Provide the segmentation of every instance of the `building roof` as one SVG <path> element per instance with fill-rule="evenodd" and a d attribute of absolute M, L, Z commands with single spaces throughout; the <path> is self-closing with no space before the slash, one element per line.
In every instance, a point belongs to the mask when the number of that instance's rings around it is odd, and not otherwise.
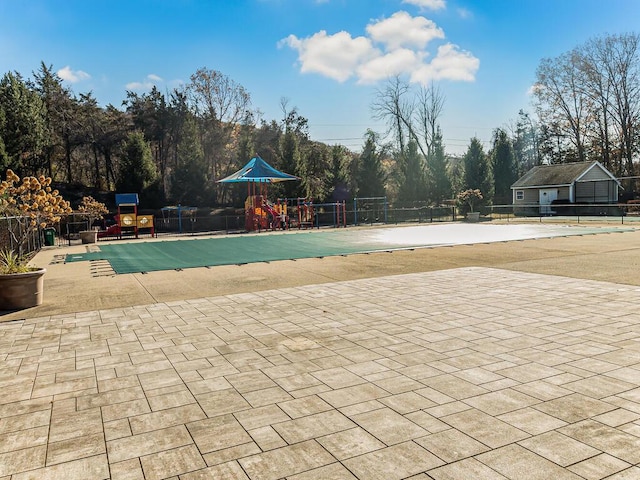
<path fill-rule="evenodd" d="M 587 171 L 597 164 L 613 179 L 615 179 L 609 172 L 596 161 L 590 162 L 579 162 L 571 163 L 535 166 L 514 183 L 511 188 L 517 188 L 538 187 L 564 185 L 569 185 L 576 181 Z"/>

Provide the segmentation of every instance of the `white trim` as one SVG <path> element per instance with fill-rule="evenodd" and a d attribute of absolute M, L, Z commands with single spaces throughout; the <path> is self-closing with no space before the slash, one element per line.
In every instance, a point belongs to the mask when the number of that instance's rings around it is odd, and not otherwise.
<path fill-rule="evenodd" d="M 542 189 L 560 187 L 571 187 L 572 183 L 568 183 L 570 184 L 550 184 L 546 185 L 526 186 L 512 186 L 511 188 L 512 190 L 516 190 L 521 189 L 521 190 L 530 189 Z"/>
<path fill-rule="evenodd" d="M 580 182 L 582 177 L 583 177 L 595 167 L 598 166 L 602 172 L 603 172 L 612 180 L 613 180 L 620 185 L 620 181 L 599 162 L 597 161 L 593 161 L 592 165 L 585 169 L 573 182 Z M 603 180 L 589 180 L 594 182 L 599 181 L 605 181 Z"/>

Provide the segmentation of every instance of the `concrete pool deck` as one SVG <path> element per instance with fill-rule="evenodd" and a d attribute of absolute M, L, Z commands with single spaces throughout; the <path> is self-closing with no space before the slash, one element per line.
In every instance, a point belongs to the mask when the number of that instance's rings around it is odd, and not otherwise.
<path fill-rule="evenodd" d="M 35 257 L 35 264 L 47 268 L 43 305 L 31 309 L 0 314 L 0 322 L 83 311 L 122 307 L 305 285 L 470 266 L 483 266 L 611 281 L 636 285 L 640 283 L 640 232 L 625 226 L 615 226 L 626 233 L 611 233 L 612 225 L 603 225 L 603 235 L 594 235 L 595 226 L 584 227 L 587 235 L 519 240 L 496 242 L 499 237 L 475 237 L 477 243 L 435 248 L 420 248 L 377 253 L 259 263 L 116 275 L 106 261 L 64 263 L 66 255 L 94 250 L 96 245 L 81 245 L 46 247 Z M 448 231 L 453 227 L 446 224 L 433 224 L 434 231 Z M 362 232 L 383 231 L 387 228 L 365 228 Z M 433 234 L 443 243 L 448 240 L 443 234 Z M 555 226 L 551 228 L 571 228 L 581 230 L 581 226 Z M 163 237 L 143 241 L 163 241 L 168 237 Z M 533 237 L 535 230 L 526 230 Z M 199 237 L 182 237 L 194 240 Z"/>
<path fill-rule="evenodd" d="M 48 268 L 44 306 L 2 316 L 0 326 L 0 479 L 270 479 L 523 479 L 640 478 L 640 231 L 469 245 L 315 259 L 113 276 L 107 266 L 86 263 L 56 264 L 67 248 L 44 249 L 36 258 Z"/>

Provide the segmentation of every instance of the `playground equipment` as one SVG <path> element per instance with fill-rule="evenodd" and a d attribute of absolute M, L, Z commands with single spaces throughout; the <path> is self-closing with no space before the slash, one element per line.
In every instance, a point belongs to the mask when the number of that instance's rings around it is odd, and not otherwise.
<path fill-rule="evenodd" d="M 354 224 L 358 225 L 358 215 L 361 214 L 361 219 L 362 223 L 378 223 L 380 222 L 387 223 L 387 213 L 388 207 L 387 196 L 383 197 L 370 197 L 354 198 Z"/>
<path fill-rule="evenodd" d="M 299 229 L 304 228 L 313 228 L 314 224 L 315 216 L 315 211 L 313 201 L 312 199 L 302 198 L 297 198 L 297 224 Z"/>
<path fill-rule="evenodd" d="M 256 231 L 271 229 L 285 229 L 296 225 L 299 229 L 319 227 L 318 218 L 318 212 L 325 214 L 332 212 L 334 226 L 346 226 L 346 205 L 344 201 L 340 202 L 321 204 L 314 204 L 312 199 L 306 198 L 278 199 L 274 204 L 267 199 L 267 184 L 284 181 L 299 180 L 299 178 L 276 170 L 259 157 L 254 157 L 240 170 L 218 181 L 220 183 L 235 183 L 244 182 L 248 184 L 248 191 L 245 203 L 245 227 L 247 231 Z"/>
<path fill-rule="evenodd" d="M 247 197 L 245 204 L 245 228 L 249 231 L 272 229 L 285 229 L 289 227 L 289 218 L 287 214 L 287 204 L 279 201 L 275 204 L 271 203 L 264 195 L 252 195 Z"/>
<path fill-rule="evenodd" d="M 183 234 L 183 217 L 187 217 L 191 224 L 193 231 L 193 225 L 197 220 L 197 207 L 183 206 L 179 204 L 176 206 L 169 206 L 161 208 L 161 212 L 163 219 L 163 223 L 166 228 L 175 221 L 174 218 L 177 220 L 178 232 Z"/>
<path fill-rule="evenodd" d="M 288 228 L 289 222 L 286 202 L 274 204 L 267 200 L 267 184 L 285 181 L 299 180 L 298 177 L 279 171 L 271 166 L 260 157 L 256 156 L 249 161 L 242 169 L 218 181 L 218 183 L 247 183 L 248 190 L 245 205 L 245 226 L 248 231 L 267 229 Z"/>
<path fill-rule="evenodd" d="M 334 227 L 347 227 L 346 210 L 346 202 L 344 201 L 339 202 L 335 202 L 318 204 L 314 204 L 316 227 L 318 227 L 321 221 L 320 218 L 324 217 L 323 224 L 326 225 L 330 223 L 326 217 L 330 217 Z"/>
<path fill-rule="evenodd" d="M 315 203 L 311 198 L 299 197 L 298 198 L 282 199 L 277 199 L 280 204 L 290 205 L 291 226 L 298 229 L 319 228 L 321 224 L 327 226 L 331 225 L 334 227 L 347 227 L 346 202 L 341 201 L 326 203 Z"/>
<path fill-rule="evenodd" d="M 109 227 L 105 230 L 98 232 L 97 237 L 102 238 L 109 236 L 117 236 L 121 239 L 123 234 L 133 234 L 137 240 L 140 233 L 149 233 L 155 237 L 154 219 L 153 215 L 142 215 L 138 214 L 138 194 L 127 193 L 129 194 L 116 194 L 115 198 L 117 209 L 117 213 L 114 217 L 117 223 Z"/>

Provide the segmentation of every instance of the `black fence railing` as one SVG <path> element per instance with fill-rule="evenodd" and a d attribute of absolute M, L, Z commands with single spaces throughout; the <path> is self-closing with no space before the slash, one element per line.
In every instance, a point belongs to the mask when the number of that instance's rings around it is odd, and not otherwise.
<path fill-rule="evenodd" d="M 309 222 L 298 224 L 295 213 L 291 215 L 291 228 L 327 228 L 360 225 L 448 222 L 457 220 L 459 216 L 455 207 L 449 206 L 436 207 L 432 206 L 409 206 L 365 208 L 341 210 L 331 204 L 326 204 L 321 207 L 314 209 L 313 220 Z M 224 214 L 212 215 L 204 209 L 187 217 L 178 218 L 174 217 L 169 218 L 156 216 L 154 220 L 156 234 L 175 234 L 194 235 L 209 232 L 236 233 L 245 231 L 245 214 L 239 214 L 232 215 Z"/>
<path fill-rule="evenodd" d="M 34 229 L 28 228 L 32 218 L 28 217 L 9 216 L 11 217 L 0 217 L 0 250 L 10 250 L 20 255 L 28 255 L 40 249 L 44 243 L 42 229 Z"/>
<path fill-rule="evenodd" d="M 512 220 L 525 221 L 532 220 L 540 222 L 595 222 L 620 223 L 640 221 L 640 203 L 609 203 L 575 204 L 557 202 L 549 205 L 531 204 L 505 205 L 495 205 L 482 207 L 480 211 L 483 216 L 492 220 Z"/>
<path fill-rule="evenodd" d="M 373 208 L 346 209 L 340 216 L 331 206 L 315 209 L 312 221 L 299 227 L 294 220 L 291 228 L 329 228 L 333 227 L 414 223 L 427 223 L 452 222 L 466 219 L 465 213 L 455 206 L 386 205 Z M 582 222 L 593 221 L 622 222 L 636 218 L 640 222 L 640 203 L 636 205 L 630 204 L 599 204 L 581 205 L 577 204 L 555 205 L 543 208 L 539 205 L 492 205 L 478 208 L 481 220 L 536 221 L 561 221 Z M 212 214 L 203 209 L 190 216 L 179 219 L 155 216 L 155 234 L 172 234 L 195 235 L 206 233 L 237 233 L 245 231 L 245 214 Z"/>
<path fill-rule="evenodd" d="M 493 220 L 527 222 L 564 222 L 585 223 L 589 222 L 628 223 L 640 222 L 640 201 L 621 204 L 569 204 L 555 203 L 551 205 L 528 204 L 524 205 L 491 205 L 478 208 L 481 221 Z M 452 222 L 466 218 L 465 214 L 453 205 L 429 206 L 416 204 L 406 205 L 369 205 L 356 210 L 347 208 L 340 212 L 329 204 L 314 211 L 313 221 L 298 227 L 303 228 L 326 228 L 359 225 L 377 225 L 392 224 Z M 29 254 L 37 251 L 44 246 L 68 244 L 80 239 L 80 232 L 92 228 L 84 217 L 78 214 L 67 215 L 57 226 L 37 230 L 25 236 L 27 217 L 0 217 L 0 249 L 8 248 L 20 254 Z M 233 214 L 223 213 L 217 214 L 203 209 L 181 218 L 154 215 L 154 231 L 156 235 L 172 234 L 199 235 L 210 233 L 236 233 L 245 232 L 245 215 L 240 213 Z M 101 225 L 101 240 L 114 240 L 122 237 L 117 234 L 105 235 L 105 225 Z M 141 230 L 139 237 L 150 237 L 150 230 Z M 292 228 L 298 228 L 297 222 L 292 222 Z M 130 232 L 123 237 L 131 238 Z"/>
<path fill-rule="evenodd" d="M 89 221 L 87 219 L 85 215 L 72 213 L 64 217 L 56 227 L 56 232 L 60 240 L 68 243 L 72 241 L 80 238 L 80 232 L 85 231 L 90 229 Z"/>

